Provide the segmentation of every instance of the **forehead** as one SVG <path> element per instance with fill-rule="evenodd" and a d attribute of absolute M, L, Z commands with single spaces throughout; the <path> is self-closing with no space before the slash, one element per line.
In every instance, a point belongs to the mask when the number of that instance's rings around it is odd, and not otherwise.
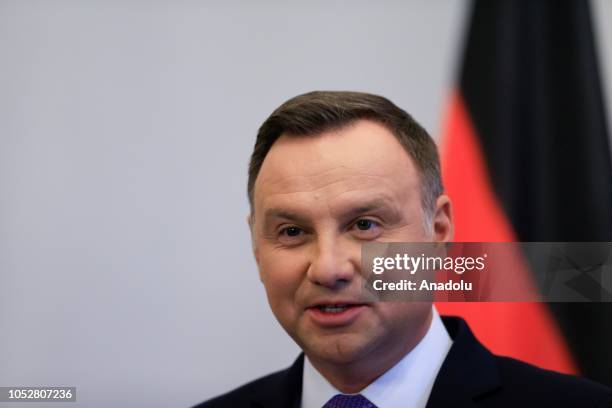
<path fill-rule="evenodd" d="M 254 201 L 256 212 L 274 203 L 299 200 L 304 201 L 321 198 L 331 200 L 341 196 L 346 197 L 355 196 L 356 200 L 381 196 L 392 201 L 419 198 L 419 178 L 412 159 L 392 133 L 384 126 L 368 120 L 361 120 L 343 128 L 313 136 L 296 137 L 282 136 L 274 143 L 263 163 L 255 184 Z"/>

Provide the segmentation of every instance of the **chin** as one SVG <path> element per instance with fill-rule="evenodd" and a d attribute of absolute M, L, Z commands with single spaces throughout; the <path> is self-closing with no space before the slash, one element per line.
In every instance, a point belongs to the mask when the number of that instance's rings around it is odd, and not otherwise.
<path fill-rule="evenodd" d="M 372 342 L 354 335 L 344 334 L 345 335 L 330 336 L 326 339 L 316 339 L 316 344 L 305 344 L 304 351 L 309 357 L 318 359 L 335 364 L 350 364 L 363 358 L 373 347 Z"/>

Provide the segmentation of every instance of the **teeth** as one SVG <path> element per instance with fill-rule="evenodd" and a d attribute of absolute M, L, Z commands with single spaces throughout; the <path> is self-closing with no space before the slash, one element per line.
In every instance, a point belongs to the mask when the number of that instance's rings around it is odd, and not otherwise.
<path fill-rule="evenodd" d="M 317 307 L 324 312 L 331 313 L 339 313 L 345 310 L 348 306 L 349 305 L 322 305 Z"/>

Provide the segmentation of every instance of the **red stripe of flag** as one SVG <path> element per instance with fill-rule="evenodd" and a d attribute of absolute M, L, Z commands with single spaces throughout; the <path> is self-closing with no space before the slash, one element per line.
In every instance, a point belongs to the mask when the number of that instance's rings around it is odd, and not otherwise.
<path fill-rule="evenodd" d="M 484 157 L 473 125 L 460 94 L 456 91 L 451 98 L 442 147 L 442 171 L 446 192 L 453 202 L 455 227 L 455 242 L 510 242 L 517 241 L 516 236 L 491 186 Z M 496 354 L 505 355 L 529 362 L 538 366 L 566 373 L 577 373 L 576 367 L 557 326 L 543 303 L 513 303 L 491 302 L 485 303 L 454 302 L 436 304 L 441 314 L 460 315 L 466 319 L 479 339 Z M 530 280 L 527 271 L 517 271 L 519 279 Z"/>

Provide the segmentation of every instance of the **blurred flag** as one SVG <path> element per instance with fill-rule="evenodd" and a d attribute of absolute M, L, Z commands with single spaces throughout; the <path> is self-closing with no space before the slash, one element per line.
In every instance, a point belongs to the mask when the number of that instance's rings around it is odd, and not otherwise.
<path fill-rule="evenodd" d="M 445 186 L 454 203 L 457 241 L 612 241 L 612 165 L 589 6 L 586 0 L 544 1 L 476 0 L 473 5 L 458 84 L 452 95 L 442 145 L 442 163 Z M 464 315 L 481 340 L 495 352 L 525 360 L 540 366 L 564 372 L 577 372 L 612 386 L 612 303 L 486 303 L 478 304 L 444 303 L 437 306 L 442 313 Z"/>

